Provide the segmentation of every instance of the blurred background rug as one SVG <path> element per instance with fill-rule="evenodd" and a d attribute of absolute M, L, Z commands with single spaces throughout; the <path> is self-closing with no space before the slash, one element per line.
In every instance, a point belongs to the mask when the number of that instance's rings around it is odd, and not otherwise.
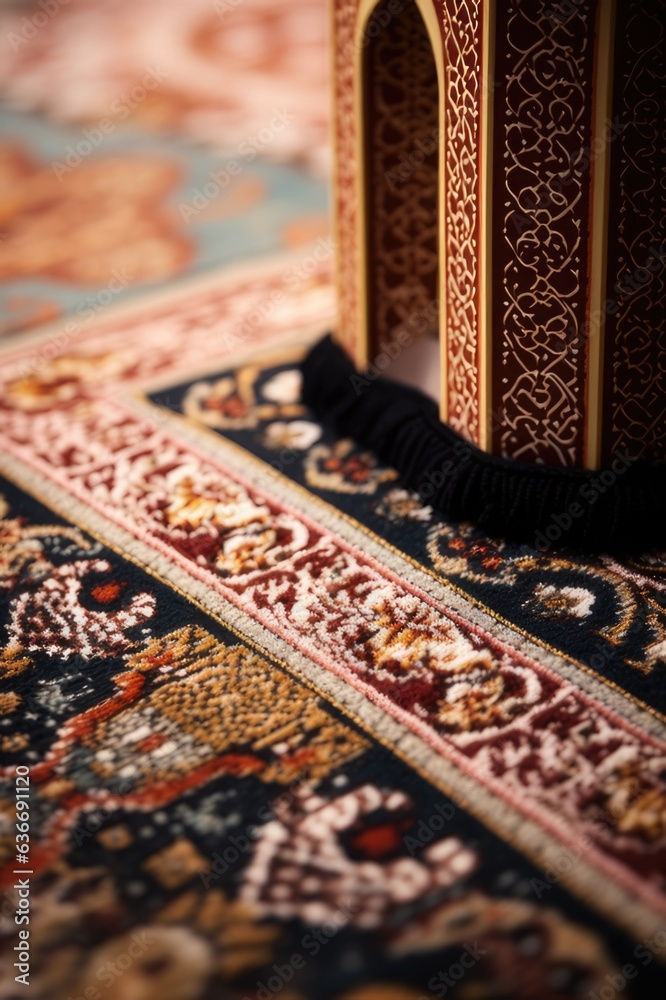
<path fill-rule="evenodd" d="M 9 104 L 22 110 L 43 111 L 61 123 L 90 123 L 111 113 L 146 130 L 190 136 L 226 153 L 266 125 L 265 114 L 271 103 L 289 109 L 295 126 L 271 144 L 270 159 L 297 162 L 325 172 L 330 162 L 328 131 L 330 99 L 326 4 L 320 0 L 293 0 L 288 5 L 276 0 L 166 0 L 44 0 L 43 4 L 4 3 L 0 31 L 7 50 L 0 76 Z M 145 73 L 154 70 L 161 86 L 147 87 L 148 94 L 133 93 Z"/>
<path fill-rule="evenodd" d="M 433 997 L 496 1000 L 661 996 L 666 952 L 664 738 L 666 631 L 666 560 L 657 551 L 623 559 L 512 546 L 442 520 L 428 507 L 428 483 L 419 494 L 403 490 L 394 473 L 348 440 L 337 440 L 300 405 L 299 358 L 334 323 L 333 256 L 327 213 L 327 15 L 323 2 L 41 2 L 0 5 L 3 92 L 0 217 L 2 482 L 0 488 L 2 851 L 1 997 L 96 1000 L 422 1000 Z M 29 956 L 29 986 L 15 979 L 24 956 Z M 29 883 L 29 924 L 18 892 Z"/>

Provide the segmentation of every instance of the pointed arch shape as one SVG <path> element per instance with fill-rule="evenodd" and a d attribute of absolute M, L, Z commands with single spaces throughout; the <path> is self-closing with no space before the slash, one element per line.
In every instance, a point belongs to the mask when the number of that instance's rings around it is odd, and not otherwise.
<path fill-rule="evenodd" d="M 369 247 L 368 223 L 371 215 L 368 209 L 367 186 L 367 133 L 365 61 L 366 49 L 364 42 L 370 21 L 384 0 L 359 0 L 354 37 L 354 112 L 357 124 L 356 135 L 356 160 L 358 167 L 356 179 L 357 220 L 357 281 L 359 308 L 363 334 L 357 357 L 357 363 L 364 367 L 371 362 L 369 327 L 370 320 L 367 283 Z M 438 256 L 437 279 L 437 297 L 439 305 L 438 332 L 440 347 L 440 411 L 443 421 L 447 416 L 447 384 L 446 333 L 447 327 L 445 286 L 446 272 L 445 214 L 443 210 L 445 191 L 445 167 L 444 144 L 441 138 L 444 132 L 445 64 L 441 29 L 432 0 L 407 0 L 416 8 L 425 26 L 436 70 L 438 95 L 437 118 L 440 131 L 437 156 L 437 238 Z M 405 8 L 399 7 L 395 13 L 402 13 Z"/>

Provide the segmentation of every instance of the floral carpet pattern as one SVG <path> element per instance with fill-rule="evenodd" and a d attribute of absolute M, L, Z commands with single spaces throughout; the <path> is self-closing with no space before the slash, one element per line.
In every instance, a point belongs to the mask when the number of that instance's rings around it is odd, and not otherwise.
<path fill-rule="evenodd" d="M 429 505 L 429 483 L 412 493 L 371 454 L 319 424 L 301 403 L 299 363 L 309 345 L 335 324 L 334 254 L 327 217 L 328 119 L 326 19 L 322 0 L 193 0 L 43 0 L 1 6 L 0 129 L 0 762 L 0 996 L 5 1000 L 392 1000 L 652 1000 L 663 995 L 666 954 L 666 552 L 619 557 L 512 545 L 439 517 Z M 29 950 L 29 986 L 16 973 Z"/>
<path fill-rule="evenodd" d="M 138 134 L 122 121 L 114 123 L 95 148 L 82 128 L 58 126 L 38 118 L 0 110 L 0 338 L 68 316 L 73 330 L 103 315 L 109 307 L 156 289 L 210 273 L 221 266 L 260 255 L 317 249 L 318 257 L 332 258 L 325 183 L 292 165 L 274 162 L 249 147 L 232 159 L 195 147 L 181 138 Z"/>
<path fill-rule="evenodd" d="M 308 343 L 331 322 L 334 304 L 327 260 L 307 269 L 282 259 L 246 267 L 104 316 L 72 335 L 57 357 L 49 358 L 49 330 L 12 340 L 0 356 L 3 421 L 1 575 L 4 641 L 0 662 L 1 745 L 6 777 L 4 857 L 9 897 L 14 878 L 13 783 L 17 765 L 31 769 L 31 996 L 66 1000 L 94 987 L 102 996 L 250 1000 L 420 1000 L 424 997 L 575 998 L 599 991 L 631 963 L 637 972 L 621 996 L 654 997 L 660 989 L 664 941 L 664 734 L 665 560 L 656 552 L 625 560 L 514 548 L 442 519 L 350 440 L 336 440 L 300 403 L 299 360 Z M 23 996 L 10 975 L 1 994 Z M 13 946 L 11 921 L 2 944 Z"/>
<path fill-rule="evenodd" d="M 0 10 L 0 34 L 3 56 L 0 62 L 0 86 L 10 107 L 43 112 L 61 123 L 92 123 L 116 110 L 123 120 L 157 132 L 185 135 L 227 153 L 266 126 L 266 96 L 268 92 L 275 108 L 287 107 L 293 114 L 293 124 L 261 150 L 273 159 L 304 164 L 318 173 L 328 172 L 330 161 L 328 134 L 330 98 L 326 6 L 324 0 L 293 0 L 288 5 L 278 0 L 157 0 L 109 0 L 103 3 L 92 0 L 44 0 L 50 10 L 18 4 Z M 161 86 L 133 95 L 146 73 L 157 69 L 165 74 Z"/>

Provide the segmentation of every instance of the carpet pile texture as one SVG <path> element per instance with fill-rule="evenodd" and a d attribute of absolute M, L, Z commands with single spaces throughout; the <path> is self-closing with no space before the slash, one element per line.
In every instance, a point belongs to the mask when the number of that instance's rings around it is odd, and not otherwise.
<path fill-rule="evenodd" d="M 334 324 L 333 244 L 327 223 L 325 10 L 322 0 L 203 3 L 70 0 L 32 34 L 41 6 L 4 6 L 1 33 L 19 38 L 5 67 L 1 149 L 0 302 L 0 817 L 2 998 L 38 1000 L 583 1000 L 653 1000 L 662 995 L 666 954 L 666 674 L 666 552 L 645 548 L 630 557 L 504 541 L 434 511 L 427 483 L 410 490 L 377 455 L 322 425 L 303 402 L 300 365 L 310 347 Z M 95 148 L 85 137 L 110 113 L 113 126 Z M 29 986 L 17 975 L 27 954 Z"/>

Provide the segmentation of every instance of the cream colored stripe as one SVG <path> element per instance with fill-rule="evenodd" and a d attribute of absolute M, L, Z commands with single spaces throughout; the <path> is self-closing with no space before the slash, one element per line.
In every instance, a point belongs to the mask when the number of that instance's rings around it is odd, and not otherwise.
<path fill-rule="evenodd" d="M 164 410 L 143 399 L 125 398 L 117 401 L 138 413 L 140 417 L 169 425 L 179 440 L 189 440 L 214 461 L 245 477 L 277 499 L 301 511 L 319 524 L 393 572 L 400 578 L 439 602 L 442 606 L 481 628 L 494 638 L 549 669 L 640 729 L 660 739 L 666 739 L 666 728 L 657 715 L 645 709 L 619 689 L 610 687 L 604 679 L 567 659 L 549 651 L 488 614 L 442 580 L 427 572 L 380 538 L 366 530 L 332 506 L 283 475 L 277 475 L 271 466 L 218 433 L 196 424 L 185 417 Z"/>
<path fill-rule="evenodd" d="M 335 242 L 335 272 L 334 283 L 336 290 L 336 315 L 334 327 L 332 331 L 333 338 L 340 347 L 346 348 L 345 339 L 342 334 L 341 285 L 341 269 L 339 265 L 339 256 L 342 251 L 342 243 L 341 236 L 342 230 L 339 209 L 338 170 L 338 134 L 340 126 L 337 97 L 338 91 L 336 76 L 337 67 L 336 48 L 338 41 L 336 18 L 338 7 L 337 0 L 328 0 L 329 26 L 329 70 L 331 83 L 330 88 L 330 101 L 329 138 L 332 151 L 332 165 L 330 197 L 330 209 L 331 229 Z"/>
<path fill-rule="evenodd" d="M 227 289 L 232 293 L 245 281 L 259 282 L 264 276 L 268 283 L 291 266 L 301 263 L 310 250 L 306 245 L 294 250 L 269 254 L 227 265 L 196 276 L 170 282 L 152 291 L 136 293 L 120 298 L 118 302 L 101 308 L 93 319 L 84 320 L 74 312 L 60 317 L 56 320 L 24 331 L 3 335 L 0 345 L 0 364 L 5 355 L 20 351 L 23 358 L 28 349 L 63 334 L 71 323 L 77 327 L 71 342 L 84 343 L 103 330 L 110 329 L 112 336 L 114 325 L 119 324 L 124 328 L 132 321 L 143 321 L 155 310 L 161 311 L 170 304 L 178 305 L 208 292 L 214 292 L 222 298 Z M 326 263 L 320 264 L 316 274 L 327 273 Z M 333 315 L 327 317 L 324 326 L 333 320 Z M 322 335 L 329 329 L 322 327 Z"/>
<path fill-rule="evenodd" d="M 355 197 L 356 203 L 356 264 L 357 302 L 356 321 L 359 328 L 356 332 L 355 351 L 355 361 L 357 368 L 363 370 L 368 366 L 370 359 L 370 324 L 368 312 L 368 297 L 367 293 L 368 269 L 366 176 L 367 168 L 365 153 L 366 137 L 366 118 L 364 104 L 364 74 L 363 65 L 365 48 L 362 42 L 367 22 L 372 12 L 377 5 L 377 0 L 361 0 L 358 7 L 354 39 L 353 103 L 354 110 L 356 157 Z"/>
<path fill-rule="evenodd" d="M 481 176 L 479 238 L 479 259 L 480 275 L 478 295 L 479 333 L 479 438 L 478 445 L 482 450 L 492 451 L 492 411 L 494 404 L 492 393 L 492 219 L 493 143 L 493 88 L 495 57 L 495 0 L 487 0 L 482 5 L 482 52 L 480 172 Z"/>

